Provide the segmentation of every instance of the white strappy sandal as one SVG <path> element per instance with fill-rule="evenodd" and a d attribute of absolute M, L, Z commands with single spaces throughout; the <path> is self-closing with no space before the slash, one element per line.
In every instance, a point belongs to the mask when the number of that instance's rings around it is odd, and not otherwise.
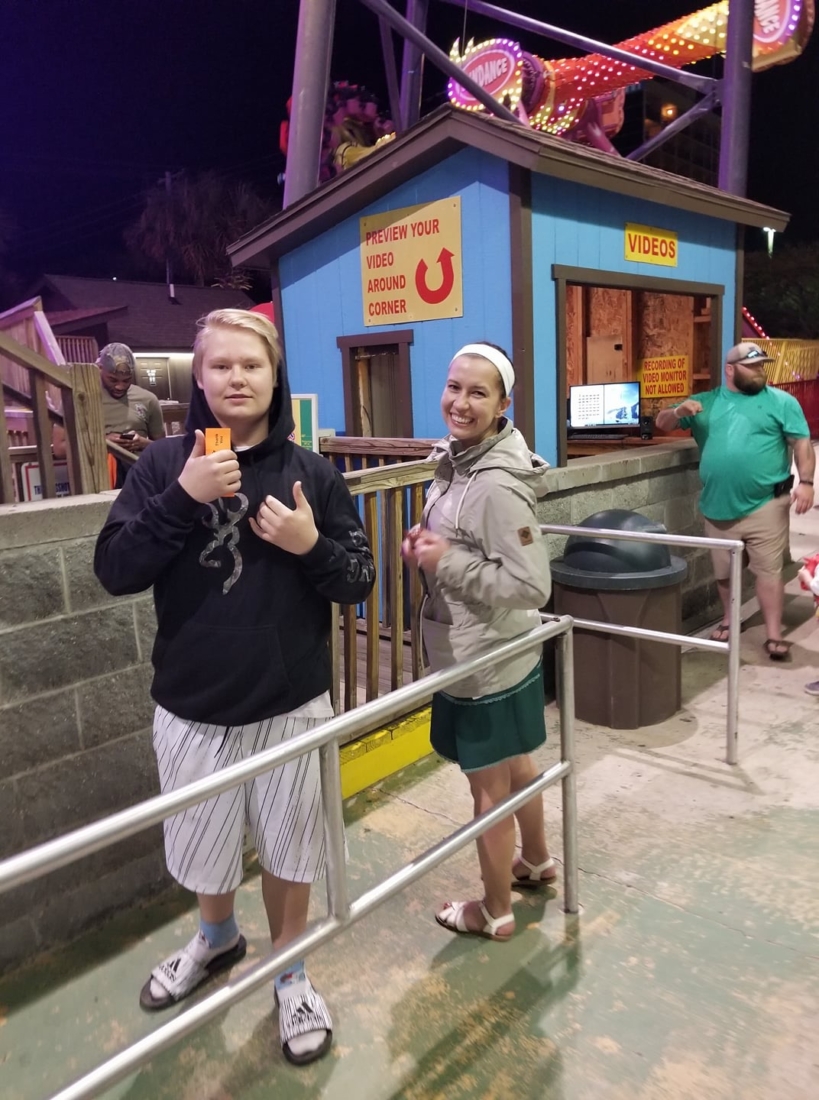
<path fill-rule="evenodd" d="M 544 862 L 539 865 L 533 865 L 520 855 L 517 860 L 528 869 L 529 874 L 525 876 L 518 876 L 513 878 L 512 887 L 520 889 L 537 889 L 552 884 L 557 878 L 557 871 L 554 859 L 550 857 Z M 548 876 L 542 877 L 544 871 L 553 871 Z"/>
<path fill-rule="evenodd" d="M 498 934 L 498 929 L 510 923 L 514 924 L 515 918 L 512 912 L 494 919 L 489 913 L 483 901 L 478 904 L 485 923 L 483 929 L 474 930 L 467 927 L 464 916 L 464 910 L 468 902 L 447 902 L 435 918 L 441 926 L 451 931 L 469 935 L 474 935 L 498 941 L 505 941 L 512 938 L 512 934 L 502 936 Z"/>

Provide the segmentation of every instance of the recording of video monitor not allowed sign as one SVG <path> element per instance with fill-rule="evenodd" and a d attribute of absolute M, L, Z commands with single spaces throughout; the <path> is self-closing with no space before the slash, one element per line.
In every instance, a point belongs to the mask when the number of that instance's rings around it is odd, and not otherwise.
<path fill-rule="evenodd" d="M 460 197 L 455 197 L 360 218 L 360 249 L 364 324 L 369 326 L 463 316 L 461 222 Z"/>

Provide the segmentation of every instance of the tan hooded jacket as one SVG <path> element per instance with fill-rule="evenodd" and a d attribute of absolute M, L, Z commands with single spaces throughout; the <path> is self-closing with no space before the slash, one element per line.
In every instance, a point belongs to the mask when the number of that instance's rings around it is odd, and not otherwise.
<path fill-rule="evenodd" d="M 424 511 L 423 525 L 452 542 L 451 548 L 441 557 L 436 574 L 422 574 L 426 592 L 421 621 L 424 650 L 433 672 L 489 651 L 540 624 L 538 609 L 547 602 L 552 588 L 545 538 L 540 533 L 535 511 L 537 499 L 545 495 L 547 462 L 530 452 L 522 435 L 507 419 L 498 434 L 461 453 L 453 454 L 453 441 L 447 438 L 439 443 L 429 460 L 440 459 Z M 473 699 L 514 686 L 534 668 L 541 656 L 539 646 L 522 655 L 496 665 L 447 689 L 448 695 Z"/>

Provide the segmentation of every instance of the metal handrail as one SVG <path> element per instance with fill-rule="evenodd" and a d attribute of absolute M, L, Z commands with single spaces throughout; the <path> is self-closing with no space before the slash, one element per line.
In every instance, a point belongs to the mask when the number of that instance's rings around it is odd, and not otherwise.
<path fill-rule="evenodd" d="M 333 938 L 425 874 L 552 784 L 562 781 L 564 860 L 564 909 L 569 913 L 578 913 L 577 818 L 574 760 L 574 691 L 572 617 L 562 616 L 539 626 L 486 654 L 436 673 L 335 718 L 302 735 L 169 794 L 156 797 L 0 862 L 0 894 L 37 878 L 128 837 L 188 807 L 316 749 L 320 752 L 322 806 L 325 830 L 328 917 L 202 1002 L 121 1052 L 55 1095 L 51 1100 L 86 1100 L 99 1094 L 263 984 L 266 980 Z M 559 657 L 561 761 L 487 811 L 354 900 L 348 900 L 339 760 L 339 739 L 404 712 L 424 698 L 502 660 L 522 653 L 552 638 L 558 639 Z"/>
<path fill-rule="evenodd" d="M 726 732 L 726 763 L 733 766 L 738 763 L 739 682 L 740 658 L 742 559 L 744 545 L 741 540 L 719 539 L 702 536 L 686 536 L 655 532 L 630 531 L 574 526 L 545 524 L 539 527 L 543 534 L 578 535 L 692 548 L 698 547 L 728 551 L 731 559 L 729 578 L 729 642 L 721 642 L 689 636 L 575 618 L 574 625 L 580 628 L 629 637 L 695 648 L 727 652 L 728 664 Z M 543 621 L 550 621 L 551 616 L 542 616 Z"/>

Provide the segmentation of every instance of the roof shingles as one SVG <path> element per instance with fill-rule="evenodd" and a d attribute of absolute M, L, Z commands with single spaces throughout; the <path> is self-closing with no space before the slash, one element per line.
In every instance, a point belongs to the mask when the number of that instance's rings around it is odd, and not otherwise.
<path fill-rule="evenodd" d="M 190 351 L 195 334 L 197 319 L 215 309 L 230 308 L 250 309 L 254 303 L 242 290 L 175 285 L 175 300 L 169 300 L 166 284 L 121 280 L 112 280 L 70 276 L 46 275 L 38 288 L 47 316 L 61 315 L 64 322 L 69 311 L 88 314 L 98 311 L 125 310 L 107 320 L 108 341 L 122 342 L 136 351 Z M 77 316 L 76 333 L 82 329 L 82 318 Z"/>

